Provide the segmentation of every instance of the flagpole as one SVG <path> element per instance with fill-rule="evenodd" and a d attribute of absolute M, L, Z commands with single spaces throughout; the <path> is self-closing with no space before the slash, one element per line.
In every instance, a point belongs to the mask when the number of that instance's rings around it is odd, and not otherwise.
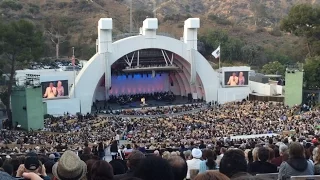
<path fill-rule="evenodd" d="M 221 58 L 220 60 L 221 56 L 221 44 L 219 44 L 220 51 L 219 49 L 220 53 L 219 51 L 219 70 L 221 67 Z"/>
<path fill-rule="evenodd" d="M 74 80 L 73 84 L 74 88 L 74 99 L 76 96 L 76 90 L 75 81 L 76 77 L 75 68 L 75 50 L 73 46 L 72 49 L 72 53 L 73 51 L 72 60 L 73 70 L 74 76 Z"/>

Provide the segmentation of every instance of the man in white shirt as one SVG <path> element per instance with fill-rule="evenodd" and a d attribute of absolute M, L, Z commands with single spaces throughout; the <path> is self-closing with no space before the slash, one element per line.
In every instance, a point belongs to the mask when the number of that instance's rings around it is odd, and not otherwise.
<path fill-rule="evenodd" d="M 186 179 L 191 179 L 190 176 L 190 170 L 198 170 L 198 172 L 200 168 L 200 164 L 202 160 L 201 159 L 202 155 L 202 151 L 199 149 L 194 148 L 192 151 L 192 157 L 194 157 L 190 160 L 185 161 L 187 162 L 188 169 Z"/>
<path fill-rule="evenodd" d="M 222 158 L 224 155 L 224 153 L 228 150 L 226 148 L 222 147 L 220 150 L 220 155 L 217 156 L 216 162 L 219 167 L 220 163 L 220 162 Z"/>

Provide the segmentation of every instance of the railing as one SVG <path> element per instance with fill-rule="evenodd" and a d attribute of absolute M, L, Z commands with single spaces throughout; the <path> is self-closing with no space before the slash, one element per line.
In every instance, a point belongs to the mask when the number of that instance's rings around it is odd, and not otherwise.
<path fill-rule="evenodd" d="M 140 35 L 140 33 L 138 32 L 133 32 L 131 33 L 125 33 L 117 35 L 113 37 L 113 42 L 118 40 L 123 39 L 128 37 Z M 170 37 L 173 38 L 177 38 L 173 35 L 168 33 L 161 32 L 158 32 L 157 35 L 162 36 Z"/>

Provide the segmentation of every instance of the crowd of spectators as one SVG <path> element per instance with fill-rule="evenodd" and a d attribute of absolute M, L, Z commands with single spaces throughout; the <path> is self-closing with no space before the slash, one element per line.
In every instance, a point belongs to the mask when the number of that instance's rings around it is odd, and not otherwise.
<path fill-rule="evenodd" d="M 166 108 L 160 109 L 156 116 L 148 114 L 141 110 L 141 116 L 119 115 L 113 115 L 97 116 L 88 114 L 84 116 L 73 116 L 68 114 L 59 118 L 51 117 L 47 119 L 43 130 L 27 132 L 12 130 L 1 130 L 1 144 L 0 155 L 5 163 L 1 164 L 3 169 L 13 177 L 22 176 L 29 179 L 39 178 L 27 172 L 34 172 L 44 179 L 52 177 L 59 179 L 78 179 L 85 178 L 89 180 L 110 179 L 139 178 L 144 180 L 197 179 L 234 179 L 242 176 L 248 178 L 258 179 L 256 174 L 277 173 L 278 179 L 287 179 L 291 176 L 320 174 L 318 149 L 320 122 L 320 112 L 316 107 L 306 111 L 300 112 L 300 107 L 289 108 L 282 103 L 251 101 L 244 101 L 223 104 L 213 104 L 200 108 L 196 106 L 186 106 L 184 111 L 173 111 L 169 114 Z M 109 152 L 113 159 L 109 162 L 105 161 L 105 156 Z M 46 162 L 51 160 L 51 166 L 45 167 Z M 41 154 L 36 157 L 29 153 L 36 153 Z M 118 144 L 122 139 L 126 144 Z M 138 156 L 140 159 L 138 164 L 135 160 Z M 1 172 L 0 179 L 6 175 Z M 62 156 L 56 152 L 63 152 Z"/>
<path fill-rule="evenodd" d="M 119 148 L 117 141 L 113 141 L 110 149 L 111 155 L 114 156 L 111 161 L 104 160 L 104 146 L 102 142 L 97 146 L 91 146 L 84 142 L 83 149 L 76 151 L 66 150 L 62 155 L 58 153 L 52 153 L 48 155 L 40 152 L 35 149 L 24 155 L 16 156 L 6 156 L 0 160 L 0 179 L 4 180 L 24 178 L 32 180 L 50 179 L 65 180 L 127 180 L 131 179 L 142 180 L 185 180 L 183 179 L 202 180 L 257 179 L 277 179 L 284 180 L 289 179 L 293 176 L 311 176 L 320 174 L 319 161 L 320 160 L 319 141 L 318 136 L 311 141 L 301 141 L 292 136 L 281 141 L 274 142 L 272 137 L 265 143 L 257 143 L 252 147 L 241 147 L 237 148 L 233 146 L 224 147 L 214 146 L 210 146 L 202 142 L 191 147 L 187 148 L 180 147 L 176 150 L 168 150 L 162 151 L 157 149 L 150 153 L 145 152 L 141 147 L 135 146 L 131 150 Z M 112 147 L 115 144 L 115 150 Z"/>

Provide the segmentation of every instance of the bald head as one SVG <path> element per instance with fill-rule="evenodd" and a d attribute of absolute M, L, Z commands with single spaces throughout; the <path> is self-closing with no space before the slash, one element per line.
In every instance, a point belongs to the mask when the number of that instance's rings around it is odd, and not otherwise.
<path fill-rule="evenodd" d="M 187 174 L 187 168 L 188 170 L 187 164 L 185 160 L 179 156 L 173 156 L 168 159 L 168 161 L 169 163 L 172 168 L 174 174 L 175 180 L 181 180 L 185 179 L 185 178 Z"/>

